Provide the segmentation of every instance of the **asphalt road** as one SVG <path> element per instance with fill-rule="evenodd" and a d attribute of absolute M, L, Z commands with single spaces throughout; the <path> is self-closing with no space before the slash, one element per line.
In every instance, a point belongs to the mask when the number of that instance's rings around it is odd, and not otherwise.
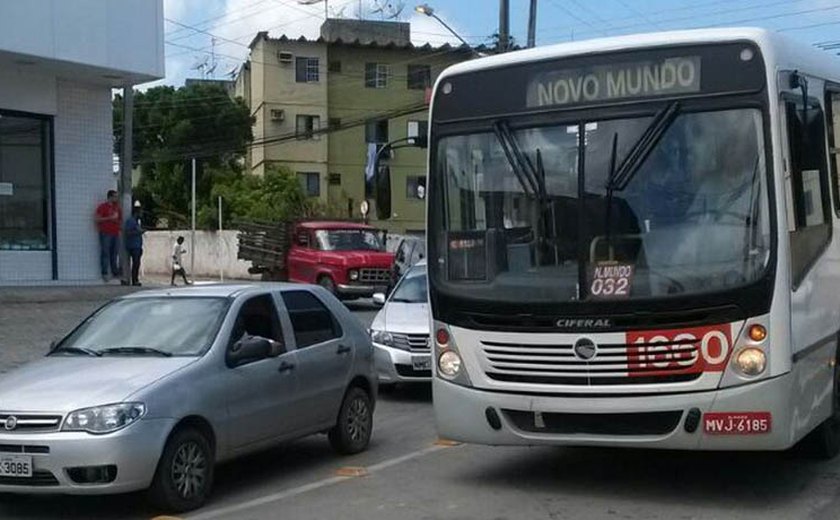
<path fill-rule="evenodd" d="M 375 415 L 374 437 L 367 453 L 345 458 L 333 453 L 323 435 L 306 438 L 279 449 L 220 466 L 214 493 L 207 507 L 185 518 L 210 519 L 405 519 L 487 520 L 604 518 L 609 519 L 753 519 L 840 518 L 840 459 L 828 462 L 812 461 L 796 453 L 766 454 L 695 453 L 565 448 L 498 448 L 462 445 L 438 446 L 428 387 L 405 387 L 381 396 Z M 72 326 L 98 303 L 94 301 L 55 302 L 0 304 L 0 371 L 43 353 L 49 340 Z M 0 496 L 0 519 L 149 519 L 161 514 L 148 506 L 142 494 L 100 498 Z M 364 304 L 353 306 L 354 314 L 368 324 L 375 312 Z M 341 470 L 364 475 L 342 477 Z"/>

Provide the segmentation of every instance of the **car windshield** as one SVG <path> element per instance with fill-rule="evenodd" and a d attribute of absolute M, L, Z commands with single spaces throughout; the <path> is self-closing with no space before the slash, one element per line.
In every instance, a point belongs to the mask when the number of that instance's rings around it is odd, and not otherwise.
<path fill-rule="evenodd" d="M 369 230 L 355 229 L 335 229 L 331 230 L 315 230 L 315 236 L 320 250 L 329 251 L 357 251 L 362 250 L 377 251 L 381 251 L 383 248 L 379 239 L 375 232 Z"/>
<path fill-rule="evenodd" d="M 406 303 L 425 303 L 428 301 L 427 284 L 427 274 L 425 265 L 413 268 L 402 278 L 392 294 L 390 300 L 391 302 Z"/>
<path fill-rule="evenodd" d="M 639 158 L 634 168 L 620 168 L 641 148 L 657 118 L 645 117 L 592 121 L 583 124 L 534 127 L 510 131 L 506 140 L 500 131 L 447 137 L 440 140 L 437 151 L 437 170 L 444 180 L 444 223 L 447 233 L 438 253 L 446 265 L 443 276 L 467 290 L 482 290 L 507 301 L 564 301 L 615 298 L 655 297 L 721 290 L 746 284 L 760 277 L 769 261 L 770 230 L 761 111 L 754 108 L 690 113 L 671 110 L 671 118 L 653 141 L 650 153 Z"/>
<path fill-rule="evenodd" d="M 54 351 L 55 354 L 65 353 L 69 354 L 86 353 L 90 355 L 151 355 L 196 356 L 205 352 L 214 339 L 227 307 L 227 300 L 223 298 L 191 297 L 145 297 L 117 300 L 107 305 L 94 314 L 63 340 Z"/>

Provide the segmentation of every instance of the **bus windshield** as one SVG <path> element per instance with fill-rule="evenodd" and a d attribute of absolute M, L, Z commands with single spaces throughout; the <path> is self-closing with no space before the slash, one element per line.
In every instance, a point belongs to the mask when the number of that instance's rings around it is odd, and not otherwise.
<path fill-rule="evenodd" d="M 509 127 L 508 132 L 490 131 L 444 137 L 438 142 L 435 168 L 443 188 L 445 241 L 439 244 L 447 281 L 497 295 L 501 300 L 522 302 L 644 298 L 692 294 L 729 289 L 755 281 L 764 273 L 770 259 L 770 226 L 761 111 L 752 107 L 701 112 L 673 111 L 667 124 L 659 124 L 660 133 L 652 138 L 650 129 L 658 124 L 656 116 L 589 121 L 572 125 Z"/>

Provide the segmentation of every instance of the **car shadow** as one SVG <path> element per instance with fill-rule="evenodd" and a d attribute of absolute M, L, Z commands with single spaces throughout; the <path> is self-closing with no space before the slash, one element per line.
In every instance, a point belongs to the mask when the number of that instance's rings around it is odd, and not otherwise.
<path fill-rule="evenodd" d="M 840 473 L 827 469 L 828 462 L 809 459 L 796 450 L 784 452 L 704 452 L 595 448 L 567 448 L 536 447 L 520 449 L 495 463 L 472 468 L 465 466 L 449 474 L 447 478 L 493 490 L 519 489 L 534 493 L 588 496 L 594 500 L 639 501 L 676 506 L 714 504 L 716 508 L 759 511 L 772 509 L 775 504 L 781 506 L 803 495 L 815 479 L 831 479 L 834 487 L 840 486 Z"/>
<path fill-rule="evenodd" d="M 108 520 L 156 517 L 156 512 L 148 500 L 146 494 L 142 492 L 122 495 L 90 496 L 36 495 L 0 494 L 0 518 L 7 520 L 19 520 L 58 518 L 65 520 Z"/>
<path fill-rule="evenodd" d="M 430 381 L 421 383 L 406 383 L 388 387 L 380 387 L 380 391 L 378 397 L 379 401 L 384 401 L 400 403 L 432 402 L 432 389 Z"/>

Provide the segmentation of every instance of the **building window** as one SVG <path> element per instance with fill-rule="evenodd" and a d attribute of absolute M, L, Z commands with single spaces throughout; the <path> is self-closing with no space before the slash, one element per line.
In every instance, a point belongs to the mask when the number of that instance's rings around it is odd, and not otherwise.
<path fill-rule="evenodd" d="M 340 73 L 342 70 L 342 65 L 341 61 L 333 60 L 335 61 L 330 61 L 328 64 L 328 71 L 331 72 L 336 73 Z"/>
<path fill-rule="evenodd" d="M 406 199 L 411 200 L 421 200 L 425 198 L 426 182 L 426 176 L 408 176 L 406 179 Z"/>
<path fill-rule="evenodd" d="M 428 135 L 428 121 L 423 121 L 409 120 L 407 124 L 407 137 L 417 137 L 426 138 Z"/>
<path fill-rule="evenodd" d="M 386 64 L 372 63 L 366 63 L 365 68 L 365 86 L 368 88 L 373 88 L 382 89 L 387 88 L 388 78 L 390 74 L 390 66 Z"/>
<path fill-rule="evenodd" d="M 330 185 L 334 185 L 339 186 L 341 185 L 341 174 L 339 173 L 330 173 L 328 179 L 329 186 Z"/>
<path fill-rule="evenodd" d="M 383 144 L 389 142 L 388 133 L 388 120 L 386 119 L 379 120 L 367 121 L 365 128 L 365 137 L 366 143 L 372 143 Z"/>
<path fill-rule="evenodd" d="M 320 117 L 315 115 L 297 115 L 296 120 L 296 135 L 298 139 L 319 139 L 319 136 L 314 133 L 320 129 Z"/>
<path fill-rule="evenodd" d="M 319 80 L 319 58 L 301 57 L 296 57 L 296 82 L 301 83 L 317 83 Z"/>
<path fill-rule="evenodd" d="M 431 86 L 431 70 L 429 65 L 408 65 L 407 76 L 407 88 L 413 90 L 424 90 Z"/>
<path fill-rule="evenodd" d="M 300 182 L 306 195 L 312 197 L 316 197 L 320 196 L 320 176 L 318 172 L 298 172 L 297 174 Z"/>
<path fill-rule="evenodd" d="M 50 248 L 48 227 L 49 215 L 49 185 L 48 176 L 50 155 L 49 129 L 50 123 L 48 119 L 8 113 L 0 113 L 0 250 L 46 250 Z"/>

